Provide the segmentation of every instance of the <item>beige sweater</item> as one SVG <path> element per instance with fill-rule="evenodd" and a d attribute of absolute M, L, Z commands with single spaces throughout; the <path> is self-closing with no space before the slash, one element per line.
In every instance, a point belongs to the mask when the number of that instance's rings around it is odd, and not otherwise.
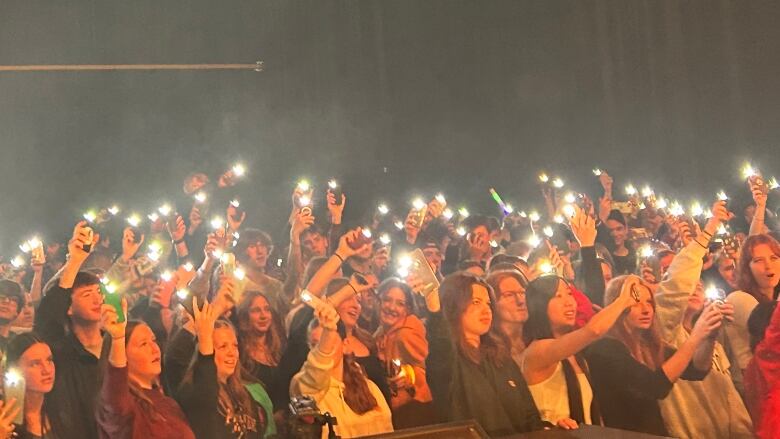
<path fill-rule="evenodd" d="M 375 383 L 366 378 L 368 386 L 378 405 L 375 409 L 361 415 L 354 412 L 346 403 L 343 395 L 344 383 L 333 378 L 330 372 L 335 363 L 333 355 L 325 355 L 316 347 L 309 352 L 307 359 L 300 372 L 293 377 L 290 387 L 290 395 L 305 395 L 313 397 L 321 413 L 329 412 L 335 417 L 338 423 L 335 428 L 336 433 L 343 438 L 349 438 L 384 433 L 393 431 L 391 412 L 383 395 Z M 323 439 L 328 439 L 328 428 L 323 428 Z"/>
<path fill-rule="evenodd" d="M 729 370 L 730 365 L 722 345 L 716 341 L 712 369 L 702 381 L 690 381 L 680 380 L 675 383 L 669 395 L 660 402 L 661 412 L 670 435 L 681 438 L 706 438 L 710 439 L 752 438 L 752 423 L 742 400 L 733 384 Z M 678 349 L 690 336 L 683 326 L 683 319 L 690 295 L 694 290 L 699 279 L 702 267 L 702 260 L 705 250 L 693 241 L 675 257 L 668 271 L 667 277 L 659 286 L 655 296 L 656 302 L 656 324 L 665 342 Z"/>

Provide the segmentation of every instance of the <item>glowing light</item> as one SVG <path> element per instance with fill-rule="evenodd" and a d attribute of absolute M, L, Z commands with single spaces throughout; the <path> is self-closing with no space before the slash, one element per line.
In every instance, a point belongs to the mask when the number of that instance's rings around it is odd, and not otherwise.
<path fill-rule="evenodd" d="M 152 213 L 148 215 L 147 214 L 148 219 L 153 222 L 154 222 L 158 221 L 159 217 L 160 216 L 156 213 Z"/>
<path fill-rule="evenodd" d="M 217 216 L 213 218 L 212 219 L 210 223 L 211 227 L 216 230 L 221 228 L 224 227 L 225 222 L 223 218 Z"/>
<path fill-rule="evenodd" d="M 458 213 L 462 219 L 463 217 L 464 219 L 469 217 L 470 213 L 467 208 L 463 207 L 462 207 L 458 209 Z"/>
<path fill-rule="evenodd" d="M 18 269 L 19 268 L 23 267 L 26 263 L 23 257 L 16 255 L 10 262 L 13 267 Z"/>
<path fill-rule="evenodd" d="M 224 253 L 221 249 L 214 249 L 216 250 L 212 251 L 212 256 L 217 259 L 219 259 L 221 260 Z"/>
<path fill-rule="evenodd" d="M 246 171 L 246 169 L 244 165 L 240 163 L 236 163 L 232 168 L 232 173 L 237 177 L 241 177 L 245 175 Z"/>
<path fill-rule="evenodd" d="M 382 245 L 387 245 L 391 243 L 391 237 L 386 233 L 385 233 L 381 235 L 379 239 Z"/>
<path fill-rule="evenodd" d="M 394 222 L 394 226 L 399 230 L 403 230 L 404 228 L 404 224 L 403 222 L 399 220 Z"/>
<path fill-rule="evenodd" d="M 512 205 L 510 204 L 505 204 L 504 208 L 504 212 L 507 214 L 510 214 L 514 212 L 514 209 Z"/>
<path fill-rule="evenodd" d="M 116 216 L 120 211 L 119 207 L 115 205 L 113 205 L 107 209 L 109 213 L 113 216 Z"/>
<path fill-rule="evenodd" d="M 194 265 L 190 262 L 188 262 L 182 265 L 185 271 L 190 272 L 192 272 L 194 269 Z"/>
<path fill-rule="evenodd" d="M 307 180 L 303 179 L 304 180 L 300 180 L 297 184 L 297 189 L 303 192 L 308 192 L 310 189 L 310 184 Z"/>
<path fill-rule="evenodd" d="M 723 201 L 727 201 L 729 198 L 726 193 L 722 190 L 718 192 L 716 196 L 718 200 Z"/>
<path fill-rule="evenodd" d="M 573 204 L 567 204 L 562 207 L 562 211 L 566 216 L 570 218 L 574 216 L 576 214 L 576 210 Z"/>
<path fill-rule="evenodd" d="M 309 304 L 313 301 L 313 297 L 311 293 L 305 290 L 301 292 L 300 297 L 303 302 Z"/>
<path fill-rule="evenodd" d="M 603 172 L 602 170 L 598 168 L 594 168 L 592 171 L 595 176 L 601 176 Z"/>
<path fill-rule="evenodd" d="M 380 204 L 377 208 L 378 212 L 382 215 L 385 215 L 389 213 L 389 207 L 385 204 Z"/>
<path fill-rule="evenodd" d="M 524 211 L 520 211 L 519 214 L 519 216 L 523 218 L 527 218 L 528 216 L 528 214 Z"/>
<path fill-rule="evenodd" d="M 412 201 L 413 208 L 419 211 L 425 208 L 426 204 L 420 197 L 416 198 Z"/>
<path fill-rule="evenodd" d="M 234 200 L 231 200 L 230 205 L 236 208 L 240 207 L 240 200 L 236 199 L 232 199 Z"/>
<path fill-rule="evenodd" d="M 133 227 L 138 227 L 141 221 L 141 220 L 140 216 L 136 214 L 132 214 L 131 216 L 126 219 L 127 223 Z"/>
<path fill-rule="evenodd" d="M 93 211 L 88 211 L 83 214 L 83 218 L 87 221 L 91 223 L 95 221 L 97 218 L 97 216 L 95 212 Z"/>
<path fill-rule="evenodd" d="M 556 214 L 553 219 L 554 221 L 555 222 L 559 224 L 563 224 L 565 220 L 563 216 L 559 214 Z"/>
<path fill-rule="evenodd" d="M 24 253 L 28 253 L 37 248 L 42 247 L 43 244 L 38 237 L 33 237 L 19 246 L 19 247 Z"/>
<path fill-rule="evenodd" d="M 526 242 L 531 246 L 531 247 L 536 248 L 540 245 L 542 241 L 538 236 L 534 234 L 529 237 Z"/>
<path fill-rule="evenodd" d="M 173 277 L 173 273 L 171 271 L 167 270 L 160 274 L 161 281 L 162 280 L 166 282 L 167 282 L 171 281 Z"/>
<path fill-rule="evenodd" d="M 574 193 L 570 192 L 566 194 L 565 193 L 564 200 L 565 202 L 571 204 L 575 203 L 576 201 L 576 196 Z"/>
<path fill-rule="evenodd" d="M 186 300 L 190 293 L 188 289 L 181 289 L 176 292 L 177 297 L 181 300 Z"/>
<path fill-rule="evenodd" d="M 641 192 L 643 197 L 648 198 L 653 196 L 654 194 L 654 192 L 652 188 L 646 185 L 646 186 L 643 187 Z"/>
<path fill-rule="evenodd" d="M 397 272 L 402 278 L 409 277 L 409 271 L 412 266 L 414 262 L 412 258 L 408 255 L 404 255 L 399 259 L 398 264 Z"/>
<path fill-rule="evenodd" d="M 147 254 L 147 258 L 153 262 L 157 262 L 159 261 L 161 257 L 161 253 L 156 252 L 152 251 L 149 251 Z"/>
<path fill-rule="evenodd" d="M 490 240 L 489 243 L 489 245 L 493 248 L 498 248 L 499 246 L 498 242 L 494 240 Z"/>
<path fill-rule="evenodd" d="M 104 286 L 107 293 L 111 294 L 115 294 L 118 288 L 115 284 L 110 283 Z"/>
<path fill-rule="evenodd" d="M 172 208 L 168 203 L 164 204 L 158 208 L 158 212 L 164 217 L 166 217 L 171 213 L 172 209 Z"/>
<path fill-rule="evenodd" d="M 338 184 L 336 180 L 335 179 L 331 179 L 330 181 L 329 179 L 328 185 L 330 189 L 335 190 L 338 186 Z"/>
<path fill-rule="evenodd" d="M 723 290 L 719 289 L 714 285 L 709 285 L 705 290 L 705 297 L 709 300 L 714 301 L 723 300 L 725 295 Z"/>
<path fill-rule="evenodd" d="M 717 233 L 719 235 L 727 235 L 728 233 L 728 231 L 725 225 L 721 223 L 718 228 Z"/>
<path fill-rule="evenodd" d="M 362 235 L 367 239 L 371 239 L 372 238 L 372 234 L 371 230 L 367 228 L 363 228 L 361 231 Z"/>
<path fill-rule="evenodd" d="M 547 183 L 549 181 L 549 177 L 545 173 L 541 173 L 538 177 L 539 181 L 543 183 Z"/>
<path fill-rule="evenodd" d="M 453 218 L 454 214 L 454 212 L 449 208 L 445 208 L 442 214 L 442 215 L 446 220 L 450 220 Z"/>
<path fill-rule="evenodd" d="M 560 177 L 556 177 L 552 182 L 552 185 L 556 188 L 561 188 L 564 186 L 564 182 Z"/>
<path fill-rule="evenodd" d="M 674 216 L 683 216 L 685 213 L 684 209 L 678 201 L 673 201 L 670 207 L 670 214 Z"/>
<path fill-rule="evenodd" d="M 246 276 L 245 270 L 239 267 L 234 270 L 234 277 L 238 280 L 244 280 Z"/>
<path fill-rule="evenodd" d="M 305 207 L 310 206 L 311 202 L 311 198 L 307 195 L 301 195 L 298 200 L 301 207 Z"/>
<path fill-rule="evenodd" d="M 778 183 L 778 180 L 774 177 L 772 177 L 767 183 L 768 186 L 770 190 L 772 190 L 780 188 L 780 183 Z"/>
<path fill-rule="evenodd" d="M 668 205 L 667 201 L 665 198 L 661 198 L 656 201 L 656 207 L 658 207 L 660 209 L 666 209 Z"/>
<path fill-rule="evenodd" d="M 642 258 L 648 258 L 653 256 L 654 255 L 654 251 L 652 247 L 648 245 L 644 246 L 640 249 L 640 254 Z"/>
<path fill-rule="evenodd" d="M 550 226 L 545 226 L 542 231 L 544 235 L 551 238 L 554 235 L 554 231 L 552 227 Z"/>
<path fill-rule="evenodd" d="M 554 274 L 555 272 L 555 268 L 549 261 L 545 260 L 543 260 L 539 265 L 539 269 L 543 275 L 547 275 Z"/>
<path fill-rule="evenodd" d="M 742 168 L 741 172 L 743 179 L 747 179 L 753 176 L 757 175 L 757 173 L 756 169 L 754 169 L 750 163 L 745 163 Z"/>
<path fill-rule="evenodd" d="M 440 204 L 445 205 L 446 203 L 446 199 L 443 194 L 439 193 L 434 197 L 436 201 L 438 201 Z"/>
<path fill-rule="evenodd" d="M 625 193 L 629 196 L 633 196 L 637 194 L 637 190 L 632 184 L 628 184 L 625 188 Z"/>
<path fill-rule="evenodd" d="M 529 219 L 533 222 L 537 222 L 540 220 L 540 216 L 538 212 L 534 211 L 533 211 L 528 215 Z"/>
<path fill-rule="evenodd" d="M 467 234 L 467 230 L 463 226 L 459 226 L 456 230 L 456 233 L 460 236 L 462 237 L 466 235 Z"/>
<path fill-rule="evenodd" d="M 690 211 L 691 216 L 701 216 L 704 214 L 704 210 L 701 205 L 698 201 L 694 201 L 691 206 Z"/>
<path fill-rule="evenodd" d="M 23 378 L 22 374 L 15 369 L 9 369 L 5 374 L 5 384 L 8 386 L 15 386 L 19 384 Z"/>
<path fill-rule="evenodd" d="M 205 192 L 201 191 L 197 193 L 196 193 L 194 197 L 195 201 L 199 203 L 205 203 L 207 199 L 207 195 Z"/>

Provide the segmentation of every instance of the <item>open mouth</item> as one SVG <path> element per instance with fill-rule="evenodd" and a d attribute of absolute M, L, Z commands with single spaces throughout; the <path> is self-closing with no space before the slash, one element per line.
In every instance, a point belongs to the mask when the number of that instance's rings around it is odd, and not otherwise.
<path fill-rule="evenodd" d="M 571 319 L 576 317 L 576 311 L 572 310 L 568 311 L 565 311 L 564 314 L 565 317 Z"/>

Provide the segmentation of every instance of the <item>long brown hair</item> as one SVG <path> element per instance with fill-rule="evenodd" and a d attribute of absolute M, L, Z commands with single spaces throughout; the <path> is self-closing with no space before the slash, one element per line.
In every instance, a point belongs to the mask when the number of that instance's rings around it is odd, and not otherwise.
<path fill-rule="evenodd" d="M 254 410 L 251 396 L 244 384 L 256 382 L 245 370 L 239 361 L 239 364 L 228 378 L 225 384 L 218 382 L 218 402 L 231 409 L 234 413 L 240 411 L 257 419 Z M 197 349 L 193 355 L 191 363 L 182 380 L 182 385 L 187 384 L 192 385 L 194 377 L 194 368 L 198 355 Z M 238 335 L 235 328 L 228 320 L 220 319 L 215 322 L 214 331 L 221 329 L 227 329 Z M 237 402 L 241 410 L 237 410 L 233 402 Z M 239 349 L 239 360 L 241 356 Z"/>
<path fill-rule="evenodd" d="M 355 360 L 353 355 L 342 355 L 343 359 L 343 371 L 342 380 L 344 384 L 344 390 L 343 394 L 344 400 L 351 410 L 360 415 L 368 412 L 378 407 L 378 402 L 370 390 L 368 383 L 369 379 L 361 365 Z M 308 335 L 319 326 L 319 321 L 315 318 L 310 323 L 308 329 Z"/>
<path fill-rule="evenodd" d="M 250 320 L 250 310 L 255 299 L 262 296 L 270 306 L 271 310 L 271 324 L 264 338 L 265 348 L 273 362 L 270 366 L 274 366 L 278 365 L 287 343 L 286 336 L 282 322 L 281 317 L 278 312 L 271 304 L 271 302 L 265 294 L 257 291 L 250 291 L 245 293 L 237 307 L 237 317 L 241 350 L 245 355 L 241 358 L 242 362 L 248 369 L 252 370 L 256 362 L 249 353 L 256 345 L 260 336 L 252 328 Z"/>
<path fill-rule="evenodd" d="M 470 273 L 461 271 L 445 277 L 440 287 L 440 297 L 443 314 L 449 325 L 456 348 L 471 361 L 478 364 L 484 359 L 488 360 L 501 367 L 509 357 L 508 348 L 493 328 L 486 333 L 480 336 L 480 345 L 477 349 L 467 343 L 460 319 L 472 301 L 472 286 L 477 285 L 482 286 L 487 290 L 490 300 L 490 309 L 495 317 L 495 298 L 492 287 L 481 278 Z"/>
<path fill-rule="evenodd" d="M 739 258 L 737 269 L 737 281 L 739 289 L 754 297 L 760 303 L 772 301 L 772 299 L 760 293 L 758 284 L 755 279 L 750 268 L 754 250 L 756 246 L 764 244 L 768 245 L 773 253 L 780 258 L 780 243 L 771 236 L 766 234 L 761 234 L 748 237 L 743 244 Z"/>
<path fill-rule="evenodd" d="M 635 360 L 651 369 L 656 370 L 663 364 L 665 346 L 656 327 L 654 318 L 649 329 L 640 333 L 638 337 L 633 335 L 629 330 L 625 320 L 630 310 L 626 309 L 617 320 L 608 333 L 608 335 L 622 342 L 628 349 L 632 356 Z M 629 275 L 624 275 L 613 278 L 606 287 L 604 295 L 604 307 L 615 301 L 620 294 L 623 286 Z M 651 294 L 651 302 L 655 313 L 655 302 Z M 642 286 L 646 286 L 642 280 Z"/>
<path fill-rule="evenodd" d="M 141 408 L 151 419 L 163 420 L 167 419 L 159 411 L 155 409 L 153 401 L 147 396 L 142 388 L 133 380 L 128 377 L 128 384 L 130 393 L 138 403 Z M 125 346 L 126 350 L 133 333 L 139 327 L 146 324 L 145 322 L 138 320 L 131 320 L 127 322 L 125 333 Z M 162 388 L 159 384 L 159 376 L 155 386 L 158 391 L 162 392 Z"/>

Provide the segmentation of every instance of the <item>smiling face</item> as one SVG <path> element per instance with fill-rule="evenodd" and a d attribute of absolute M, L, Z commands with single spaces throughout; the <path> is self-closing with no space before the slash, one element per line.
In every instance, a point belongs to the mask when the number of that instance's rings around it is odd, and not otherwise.
<path fill-rule="evenodd" d="M 525 323 L 528 319 L 528 311 L 526 303 L 526 294 L 525 290 L 518 280 L 511 276 L 507 276 L 498 283 L 497 305 L 496 309 L 500 322 L 513 323 Z"/>
<path fill-rule="evenodd" d="M 361 311 L 361 305 L 357 296 L 353 296 L 342 302 L 337 308 L 338 313 L 341 320 L 348 329 L 354 328 L 357 324 Z"/>
<path fill-rule="evenodd" d="M 617 247 L 621 247 L 625 244 L 627 233 L 626 226 L 620 222 L 612 219 L 607 219 L 606 224 L 609 229 L 614 242 Z"/>
<path fill-rule="evenodd" d="M 382 325 L 386 328 L 391 328 L 404 321 L 408 314 L 408 304 L 406 302 L 406 296 L 401 288 L 395 287 L 389 289 L 383 296 L 381 300 L 380 317 Z"/>
<path fill-rule="evenodd" d="M 239 350 L 237 338 L 233 329 L 228 326 L 222 326 L 215 329 L 213 334 L 214 350 L 214 359 L 217 371 L 217 376 L 220 382 L 226 382 L 229 377 L 234 373 L 239 363 Z"/>
<path fill-rule="evenodd" d="M 19 367 L 25 379 L 26 391 L 45 394 L 51 391 L 54 383 L 55 375 L 55 367 L 51 350 L 46 343 L 35 343 L 28 348 L 21 356 L 18 361 Z"/>
<path fill-rule="evenodd" d="M 576 309 L 577 305 L 573 295 L 572 291 L 565 282 L 559 281 L 554 295 L 550 299 L 547 306 L 547 315 L 553 334 L 569 332 L 574 326 L 576 322 Z"/>
<path fill-rule="evenodd" d="M 98 284 L 91 284 L 78 287 L 73 289 L 71 296 L 72 301 L 68 313 L 75 322 L 85 322 L 90 323 L 99 322 L 101 318 L 101 312 L 103 301 L 103 297 Z"/>
<path fill-rule="evenodd" d="M 154 335 L 150 328 L 145 324 L 139 324 L 135 328 L 127 341 L 127 364 L 129 377 L 137 382 L 142 384 L 155 382 L 161 373 L 161 354 Z"/>
<path fill-rule="evenodd" d="M 490 297 L 487 289 L 483 285 L 473 284 L 472 289 L 471 301 L 462 314 L 460 323 L 466 339 L 483 335 L 489 331 L 492 321 L 492 311 L 490 305 Z"/>
<path fill-rule="evenodd" d="M 635 330 L 646 330 L 650 328 L 653 322 L 654 314 L 654 302 L 653 297 L 649 289 L 643 286 L 637 286 L 637 290 L 640 300 L 629 307 L 629 311 L 625 318 L 624 322 L 626 326 L 630 331 Z"/>
<path fill-rule="evenodd" d="M 753 248 L 749 265 L 751 273 L 759 288 L 764 289 L 772 289 L 776 287 L 780 281 L 780 256 L 776 255 L 768 244 L 756 244 Z"/>

